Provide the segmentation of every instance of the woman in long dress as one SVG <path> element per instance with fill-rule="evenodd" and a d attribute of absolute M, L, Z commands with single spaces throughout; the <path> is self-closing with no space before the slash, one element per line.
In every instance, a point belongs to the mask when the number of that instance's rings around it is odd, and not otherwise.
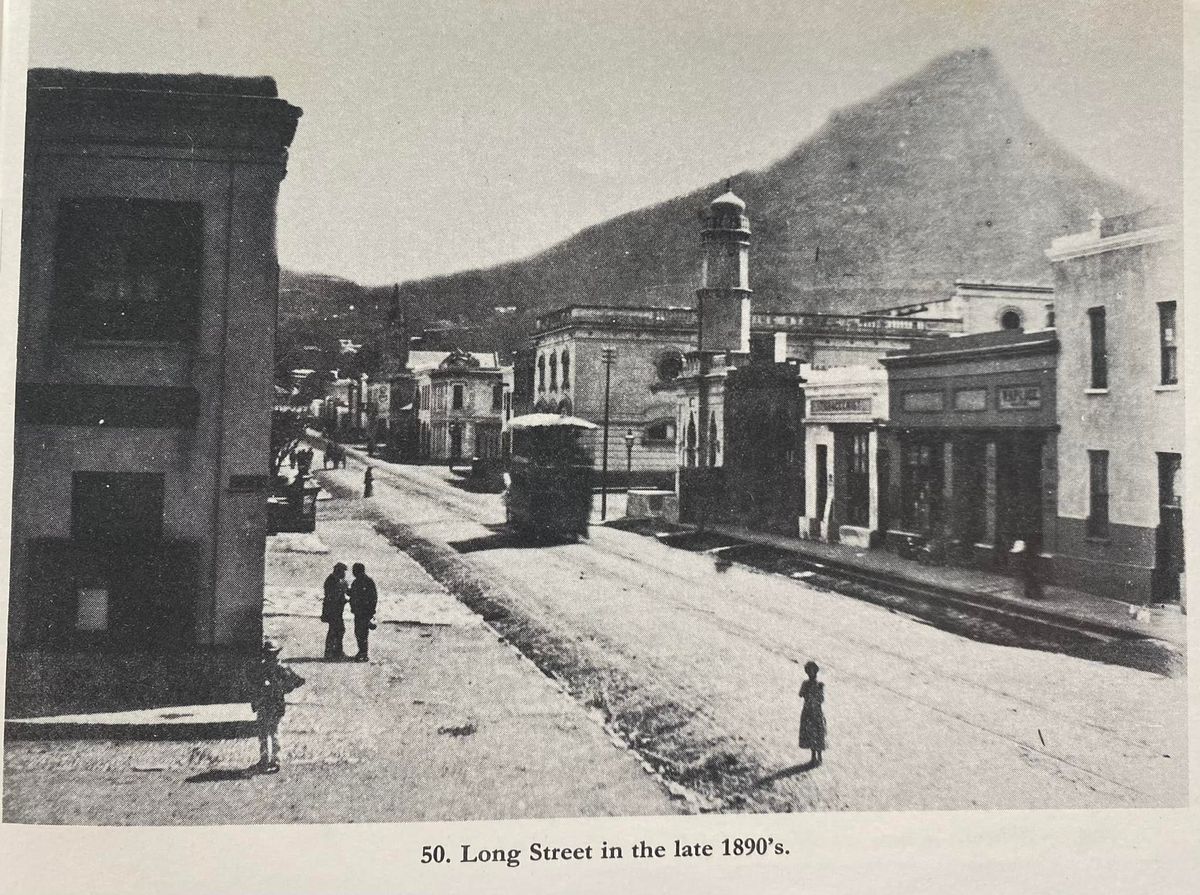
<path fill-rule="evenodd" d="M 799 691 L 799 696 L 803 701 L 799 730 L 799 747 L 812 750 L 811 762 L 814 766 L 821 764 L 826 742 L 826 720 L 823 712 L 824 684 L 816 679 L 820 668 L 814 661 L 808 661 L 804 667 L 807 677 Z"/>

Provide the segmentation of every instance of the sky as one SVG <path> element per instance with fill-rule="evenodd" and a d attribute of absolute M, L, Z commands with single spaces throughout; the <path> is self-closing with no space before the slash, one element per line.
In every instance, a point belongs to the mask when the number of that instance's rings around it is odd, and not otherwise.
<path fill-rule="evenodd" d="M 280 195 L 278 241 L 283 266 L 379 284 L 479 267 L 532 254 L 590 225 L 782 157 L 820 126 L 832 111 L 867 98 L 948 51 L 989 46 L 1035 119 L 1088 165 L 1156 199 L 1180 194 L 1183 29 L 1180 3 L 1167 0 L 696 0 L 427 0 L 31 0 L 29 65 L 112 71 L 195 72 L 274 76 L 283 97 L 304 110 Z"/>

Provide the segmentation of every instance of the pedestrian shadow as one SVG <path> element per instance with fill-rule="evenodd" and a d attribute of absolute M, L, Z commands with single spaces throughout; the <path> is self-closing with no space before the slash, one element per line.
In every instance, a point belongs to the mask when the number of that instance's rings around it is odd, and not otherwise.
<path fill-rule="evenodd" d="M 311 656 L 309 657 L 302 657 L 288 658 L 282 661 L 287 664 L 324 663 L 332 664 L 336 664 L 348 662 L 350 658 L 329 658 L 323 657 Z"/>
<path fill-rule="evenodd" d="M 782 769 L 764 777 L 755 782 L 752 788 L 761 788 L 772 784 L 778 781 L 786 778 L 803 774 L 817 767 L 819 763 L 810 760 L 807 762 Z"/>
<path fill-rule="evenodd" d="M 226 769 L 214 769 L 196 774 L 185 779 L 185 782 L 192 783 L 221 782 L 252 779 L 256 773 L 256 768 L 252 766 L 248 768 Z"/>

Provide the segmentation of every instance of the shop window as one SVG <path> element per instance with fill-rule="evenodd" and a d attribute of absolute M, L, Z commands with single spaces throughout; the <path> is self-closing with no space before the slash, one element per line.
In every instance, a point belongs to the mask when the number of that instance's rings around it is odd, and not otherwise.
<path fill-rule="evenodd" d="M 461 384 L 454 384 L 452 394 L 452 410 L 461 410 L 464 406 L 464 386 Z"/>
<path fill-rule="evenodd" d="M 1176 305 L 1174 301 L 1158 303 L 1159 319 L 1161 384 L 1166 385 L 1174 385 L 1178 383 L 1178 345 L 1176 311 Z"/>
<path fill-rule="evenodd" d="M 1094 389 L 1108 389 L 1108 357 L 1106 341 L 1106 310 L 1102 307 L 1088 309 L 1090 336 L 1090 354 L 1091 360 L 1090 387 Z"/>
<path fill-rule="evenodd" d="M 203 249 L 203 210 L 199 204 L 105 197 L 63 200 L 59 206 L 54 264 L 55 276 L 53 326 L 55 337 L 62 340 L 133 341 L 188 341 L 194 337 L 200 296 Z"/>
<path fill-rule="evenodd" d="M 561 371 L 562 383 L 562 387 L 565 391 L 570 389 L 570 356 L 568 351 L 564 350 L 562 354 Z"/>
<path fill-rule="evenodd" d="M 1108 465 L 1109 455 L 1107 451 L 1088 451 L 1089 467 L 1089 514 L 1087 520 L 1087 532 L 1090 537 L 1107 538 L 1109 534 L 1109 476 Z"/>

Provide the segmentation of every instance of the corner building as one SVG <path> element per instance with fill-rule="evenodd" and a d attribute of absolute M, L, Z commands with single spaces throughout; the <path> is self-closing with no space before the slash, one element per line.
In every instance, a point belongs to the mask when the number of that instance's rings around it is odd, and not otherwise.
<path fill-rule="evenodd" d="M 1055 270 L 1056 314 L 1061 344 L 1058 399 L 1059 453 L 1056 577 L 1099 593 L 1134 602 L 1183 600 L 1183 517 L 1182 492 L 1184 424 L 1182 242 L 1178 221 L 1157 208 L 1108 219 L 1094 214 L 1090 231 L 1056 239 L 1047 253 Z"/>
<path fill-rule="evenodd" d="M 300 111 L 279 98 L 271 78 L 105 74 L 38 69 L 29 73 L 17 375 L 8 669 L 10 707 L 28 697 L 70 693 L 78 679 L 102 680 L 122 697 L 174 685 L 201 699 L 225 670 L 240 678 L 241 666 L 220 657 L 256 653 L 261 636 L 274 341 L 278 294 L 275 230 L 276 200 Z"/>

